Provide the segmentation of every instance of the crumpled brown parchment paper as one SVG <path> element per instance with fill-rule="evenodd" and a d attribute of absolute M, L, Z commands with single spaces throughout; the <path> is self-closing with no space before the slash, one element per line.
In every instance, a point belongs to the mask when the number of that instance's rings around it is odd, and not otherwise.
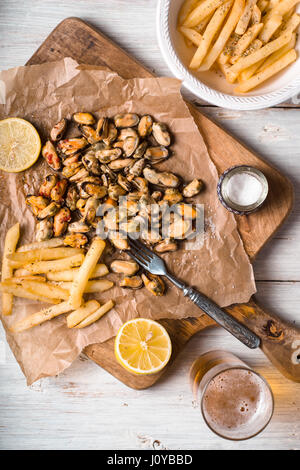
<path fill-rule="evenodd" d="M 87 110 L 98 116 L 111 116 L 123 112 L 134 112 L 140 114 L 151 114 L 156 120 L 166 122 L 175 137 L 172 158 L 157 167 L 174 172 L 188 181 L 198 177 L 204 180 L 206 188 L 194 201 L 205 205 L 205 230 L 203 246 L 199 250 L 186 251 L 183 246 L 179 251 L 164 256 L 171 271 L 182 280 L 194 286 L 222 306 L 248 301 L 255 290 L 253 271 L 239 235 L 234 217 L 223 208 L 216 197 L 217 171 L 208 154 L 204 141 L 180 94 L 181 81 L 171 78 L 123 79 L 115 73 L 92 66 L 79 66 L 73 59 L 67 58 L 60 61 L 47 64 L 14 68 L 0 73 L 0 119 L 12 116 L 24 117 L 34 124 L 44 139 L 52 126 L 63 117 L 70 117 L 73 112 Z M 101 295 L 92 295 L 103 303 L 111 297 L 116 301 L 116 307 L 96 323 L 84 329 L 67 329 L 64 315 L 27 331 L 13 335 L 7 330 L 12 323 L 44 307 L 40 303 L 18 298 L 14 298 L 14 309 L 11 317 L 1 317 L 7 333 L 7 340 L 29 384 L 43 377 L 56 375 L 68 367 L 87 345 L 105 341 L 113 336 L 124 321 L 139 316 L 156 319 L 171 318 L 195 317 L 203 314 L 193 303 L 184 298 L 181 292 L 169 284 L 167 294 L 163 297 L 155 297 L 145 289 L 136 291 L 124 290 L 117 286 Z M 22 243 L 34 241 L 35 220 L 29 208 L 25 206 L 25 195 L 36 191 L 44 175 L 51 172 L 41 158 L 33 167 L 21 174 L 0 173 L 0 212 L 1 216 L 0 235 L 2 252 L 6 230 L 17 221 L 21 223 Z M 110 273 L 109 277 L 117 282 L 118 278 Z"/>

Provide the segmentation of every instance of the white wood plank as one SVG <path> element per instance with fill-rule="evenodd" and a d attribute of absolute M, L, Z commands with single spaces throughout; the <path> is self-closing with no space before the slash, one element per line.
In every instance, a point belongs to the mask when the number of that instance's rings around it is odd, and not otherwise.
<path fill-rule="evenodd" d="M 129 389 L 83 356 L 58 377 L 45 379 L 27 389 L 24 378 L 7 345 L 2 330 L 0 334 L 0 449 L 145 449 L 149 448 L 190 449 L 300 449 L 300 385 L 290 382 L 277 372 L 260 351 L 249 351 L 223 330 L 214 328 L 194 337 L 163 380 L 151 389 L 139 392 Z M 99 28 L 159 75 L 171 75 L 163 61 L 156 41 L 155 20 L 156 0 L 129 1 L 125 0 L 64 0 L 57 2 L 50 0 L 1 0 L 0 5 L 0 69 L 24 64 L 55 26 L 67 16 L 78 16 Z M 259 256 L 255 264 L 256 279 L 281 282 L 258 282 L 258 300 L 269 309 L 285 318 L 300 324 L 298 283 L 281 281 L 299 281 L 299 186 L 300 174 L 299 147 L 300 141 L 297 110 L 268 110 L 257 112 L 241 113 L 206 107 L 204 111 L 292 178 L 296 191 L 296 208 L 289 221 Z M 261 435 L 249 441 L 234 443 L 220 439 L 208 430 L 193 402 L 188 381 L 188 371 L 193 360 L 201 353 L 213 348 L 223 348 L 234 352 L 267 378 L 275 394 L 276 408 L 272 423 Z"/>

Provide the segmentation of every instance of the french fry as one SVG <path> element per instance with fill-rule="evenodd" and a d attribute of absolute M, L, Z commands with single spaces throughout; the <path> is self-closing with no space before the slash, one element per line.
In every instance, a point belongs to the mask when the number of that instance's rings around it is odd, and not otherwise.
<path fill-rule="evenodd" d="M 240 58 L 243 53 L 251 43 L 256 38 L 263 27 L 263 23 L 257 23 L 248 28 L 248 29 L 245 34 L 241 37 L 234 48 L 233 53 L 229 61 L 232 65 L 233 64 Z"/>
<path fill-rule="evenodd" d="M 30 281 L 29 280 L 23 281 L 16 281 L 16 280 L 10 284 L 14 285 L 18 285 L 24 289 L 34 294 L 34 295 L 41 296 L 46 298 L 55 299 L 68 300 L 69 296 L 69 291 L 61 287 L 52 285 L 48 282 Z M 5 281 L 5 285 L 9 285 L 10 281 Z"/>
<path fill-rule="evenodd" d="M 276 6 L 270 11 L 276 11 L 276 12 L 282 15 L 284 15 L 290 11 L 299 1 L 300 0 L 283 0 L 279 2 L 278 2 Z"/>
<path fill-rule="evenodd" d="M 272 9 L 269 6 L 270 2 L 267 0 L 258 0 L 257 5 L 261 12 L 262 13 L 266 11 Z"/>
<path fill-rule="evenodd" d="M 47 279 L 50 281 L 72 281 L 76 278 L 75 277 L 79 270 L 79 268 L 73 268 L 73 269 L 61 271 L 52 272 L 48 272 L 47 275 Z M 109 270 L 105 264 L 97 264 L 95 268 L 90 277 L 90 279 L 99 278 L 97 277 L 102 277 L 108 274 Z"/>
<path fill-rule="evenodd" d="M 259 23 L 261 22 L 261 11 L 258 7 L 257 5 L 254 5 L 251 17 L 251 20 L 252 24 Z"/>
<path fill-rule="evenodd" d="M 295 47 L 296 41 L 296 35 L 297 34 L 293 33 L 291 41 L 287 44 L 269 56 L 257 70 L 257 72 L 261 72 L 271 65 L 284 55 L 287 52 Z"/>
<path fill-rule="evenodd" d="M 102 280 L 96 280 L 88 281 L 85 287 L 84 292 L 85 293 L 92 293 L 103 292 L 112 288 L 114 284 L 113 282 L 109 280 L 104 279 Z M 72 284 L 72 282 L 57 282 L 56 280 L 56 284 L 52 283 L 52 285 L 56 285 L 61 287 L 61 288 L 65 290 L 70 291 Z"/>
<path fill-rule="evenodd" d="M 228 79 L 230 83 L 233 83 L 236 79 L 239 73 L 243 70 L 249 67 L 262 59 L 264 59 L 270 55 L 274 52 L 282 47 L 286 44 L 291 40 L 292 33 L 289 32 L 282 34 L 279 38 L 272 41 L 253 53 L 245 57 L 241 57 L 234 65 L 232 65 L 228 71 Z"/>
<path fill-rule="evenodd" d="M 194 55 L 190 64 L 190 68 L 196 69 L 200 66 L 202 61 L 207 53 L 211 43 L 222 24 L 232 4 L 232 0 L 226 2 L 217 9 L 213 15 L 203 35 L 202 40 L 195 54 Z"/>
<path fill-rule="evenodd" d="M 202 38 L 201 34 L 194 30 L 194 29 L 183 27 L 185 26 L 181 26 L 179 29 L 180 32 L 195 45 L 198 47 L 200 45 Z"/>
<path fill-rule="evenodd" d="M 45 248 L 55 248 L 61 246 L 63 246 L 63 238 L 51 238 L 53 239 L 46 240 L 39 242 L 34 242 L 30 244 L 23 245 L 17 249 L 17 252 L 21 252 Z"/>
<path fill-rule="evenodd" d="M 251 78 L 247 81 L 243 83 L 238 85 L 234 90 L 235 93 L 244 93 L 254 88 L 262 83 L 283 69 L 296 60 L 297 56 L 296 51 L 293 49 L 288 52 L 282 57 L 273 64 L 261 72 L 256 74 Z"/>
<path fill-rule="evenodd" d="M 10 266 L 17 268 L 23 267 L 25 265 L 36 261 L 53 260 L 69 257 L 78 254 L 84 253 L 84 250 L 79 248 L 61 247 L 56 248 L 45 248 L 32 250 L 23 252 L 13 253 L 6 256 L 7 259 Z"/>
<path fill-rule="evenodd" d="M 19 268 L 15 270 L 14 271 L 14 277 L 25 277 L 30 275 L 31 277 L 32 273 L 30 271 L 26 270 L 23 268 Z"/>
<path fill-rule="evenodd" d="M 285 24 L 283 28 L 283 31 L 292 31 L 292 32 L 296 30 L 300 23 L 300 15 L 296 13 L 294 13 L 288 20 Z"/>
<path fill-rule="evenodd" d="M 91 314 L 95 312 L 100 306 L 99 302 L 95 300 L 90 300 L 84 304 L 79 308 L 72 312 L 67 316 L 67 324 L 68 328 L 72 328 L 78 324 L 86 318 Z"/>
<path fill-rule="evenodd" d="M 266 9 L 267 11 L 272 9 L 277 6 L 277 4 L 281 1 L 279 0 L 269 0 L 268 5 Z"/>
<path fill-rule="evenodd" d="M 239 35 L 243 35 L 246 31 L 252 14 L 253 8 L 257 1 L 258 0 L 246 0 L 246 3 L 242 14 L 239 20 L 235 29 L 235 33 Z"/>
<path fill-rule="evenodd" d="M 30 273 L 39 274 L 47 273 L 56 271 L 60 271 L 80 266 L 84 260 L 84 254 L 78 254 L 73 256 L 65 258 L 54 260 L 44 261 L 40 261 L 35 263 L 31 263 L 24 266 L 25 270 L 29 271 Z"/>
<path fill-rule="evenodd" d="M 1 280 L 4 281 L 8 278 L 12 277 L 13 273 L 13 270 L 9 264 L 7 260 L 7 256 L 14 253 L 19 239 L 20 233 L 20 226 L 18 222 L 8 230 L 6 234 L 4 246 L 4 250 L 2 264 L 2 271 Z M 2 293 L 2 314 L 6 316 L 12 313 L 13 300 L 13 296 L 9 293 Z"/>
<path fill-rule="evenodd" d="M 241 72 L 238 77 L 238 81 L 239 83 L 243 83 L 253 76 L 263 63 L 264 63 L 265 59 L 265 58 L 262 59 L 252 65 Z M 227 78 L 229 81 L 228 75 Z"/>
<path fill-rule="evenodd" d="M 12 283 L 19 284 L 24 281 L 29 281 L 42 282 L 46 282 L 46 278 L 44 276 L 34 275 L 25 275 L 27 276 L 22 276 L 14 277 L 6 279 L 6 281 L 8 281 Z"/>
<path fill-rule="evenodd" d="M 183 3 L 178 15 L 178 22 L 179 26 L 183 24 L 186 19 L 188 15 L 196 6 L 199 1 L 200 0 L 187 0 Z"/>
<path fill-rule="evenodd" d="M 211 19 L 214 13 L 213 11 L 212 13 L 205 18 L 196 26 L 193 28 L 201 34 L 203 34 L 207 25 Z"/>
<path fill-rule="evenodd" d="M 99 259 L 105 247 L 105 242 L 99 238 L 95 237 L 92 242 L 90 247 L 78 272 L 72 284 L 70 291 L 70 300 L 69 298 L 70 305 L 74 308 L 79 308 L 82 302 L 82 296 L 84 292 L 85 287 L 91 275 L 94 270 Z"/>
<path fill-rule="evenodd" d="M 239 36 L 234 33 L 233 33 L 228 40 L 223 50 L 219 56 L 217 60 L 218 64 L 227 64 L 230 58 L 239 39 Z"/>
<path fill-rule="evenodd" d="M 18 333 L 31 328 L 35 326 L 39 325 L 47 321 L 64 313 L 68 312 L 72 309 L 68 302 L 62 302 L 57 305 L 50 307 L 44 309 L 31 315 L 24 319 L 14 324 L 9 330 L 14 333 Z"/>
<path fill-rule="evenodd" d="M 244 0 L 235 0 L 231 11 L 227 20 L 216 41 L 209 53 L 207 55 L 199 69 L 199 70 L 204 71 L 209 70 L 215 62 L 222 51 L 227 41 L 234 29 L 244 8 Z"/>
<path fill-rule="evenodd" d="M 46 303 L 51 303 L 55 304 L 60 303 L 60 299 L 50 299 L 50 298 L 34 294 L 31 290 L 27 290 L 22 287 L 22 286 L 11 283 L 6 284 L 6 281 L 4 281 L 0 283 L 0 290 L 5 293 L 7 293 L 16 297 L 26 298 L 32 300 L 37 300 Z"/>
<path fill-rule="evenodd" d="M 91 324 L 98 320 L 105 314 L 114 307 L 114 301 L 110 300 L 102 306 L 97 310 L 74 327 L 77 328 L 83 328 L 90 325 Z"/>
<path fill-rule="evenodd" d="M 277 13 L 274 13 L 265 23 L 263 28 L 261 32 L 260 31 L 259 39 L 266 43 L 268 42 L 275 32 L 280 26 L 282 22 L 282 15 Z"/>
<path fill-rule="evenodd" d="M 218 63 L 219 68 L 222 72 L 223 73 L 225 78 L 227 79 L 227 74 L 228 70 L 230 67 L 230 65 L 226 63 L 222 64 Z"/>
<path fill-rule="evenodd" d="M 199 4 L 196 8 L 192 10 L 185 21 L 184 20 L 183 26 L 187 27 L 192 28 L 198 24 L 212 12 L 216 10 L 225 0 L 204 0 L 203 2 Z"/>

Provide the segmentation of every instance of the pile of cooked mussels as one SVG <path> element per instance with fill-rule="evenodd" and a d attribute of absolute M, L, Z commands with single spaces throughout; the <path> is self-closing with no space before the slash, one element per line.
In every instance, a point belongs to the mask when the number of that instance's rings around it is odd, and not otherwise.
<path fill-rule="evenodd" d="M 194 230 L 193 222 L 197 215 L 197 211 L 194 205 L 183 201 L 198 194 L 203 188 L 203 181 L 197 178 L 185 185 L 178 176 L 170 172 L 156 170 L 156 165 L 171 157 L 172 137 L 165 123 L 155 122 L 150 115 L 139 116 L 133 113 L 119 114 L 111 118 L 102 117 L 98 120 L 89 112 L 78 112 L 72 115 L 72 123 L 79 127 L 80 135 L 70 138 L 64 138 L 69 122 L 65 117 L 52 128 L 49 139 L 42 148 L 42 155 L 48 164 L 55 172 L 46 176 L 39 189 L 39 194 L 26 196 L 26 203 L 37 218 L 36 231 L 37 241 L 64 236 L 64 244 L 73 247 L 85 247 L 101 222 L 107 237 L 115 248 L 123 250 L 129 249 L 126 238 L 120 234 L 136 232 L 138 226 L 140 239 L 159 253 L 177 250 L 179 239 L 185 239 Z M 162 230 L 163 212 L 175 204 L 176 209 L 172 214 L 167 233 Z M 159 208 L 160 214 L 154 224 L 159 230 L 149 230 L 154 204 Z M 99 216 L 99 206 L 104 207 Z"/>

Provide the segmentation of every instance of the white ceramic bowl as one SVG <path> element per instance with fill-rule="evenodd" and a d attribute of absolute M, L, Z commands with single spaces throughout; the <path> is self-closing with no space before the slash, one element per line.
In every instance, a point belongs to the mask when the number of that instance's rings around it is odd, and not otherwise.
<path fill-rule="evenodd" d="M 187 47 L 181 35 L 177 30 L 177 18 L 179 10 L 184 0 L 158 0 L 157 11 L 157 32 L 159 45 L 163 56 L 168 66 L 174 75 L 183 81 L 183 85 L 198 97 L 212 104 L 230 109 L 241 110 L 250 110 L 266 108 L 283 102 L 291 98 L 300 92 L 300 40 L 298 39 L 296 47 L 298 57 L 296 61 L 280 73 L 263 84 L 257 89 L 247 93 L 247 95 L 234 95 L 233 92 L 234 85 L 228 84 L 224 78 L 220 76 L 215 72 L 191 72 L 188 68 L 188 64 L 194 51 Z"/>

